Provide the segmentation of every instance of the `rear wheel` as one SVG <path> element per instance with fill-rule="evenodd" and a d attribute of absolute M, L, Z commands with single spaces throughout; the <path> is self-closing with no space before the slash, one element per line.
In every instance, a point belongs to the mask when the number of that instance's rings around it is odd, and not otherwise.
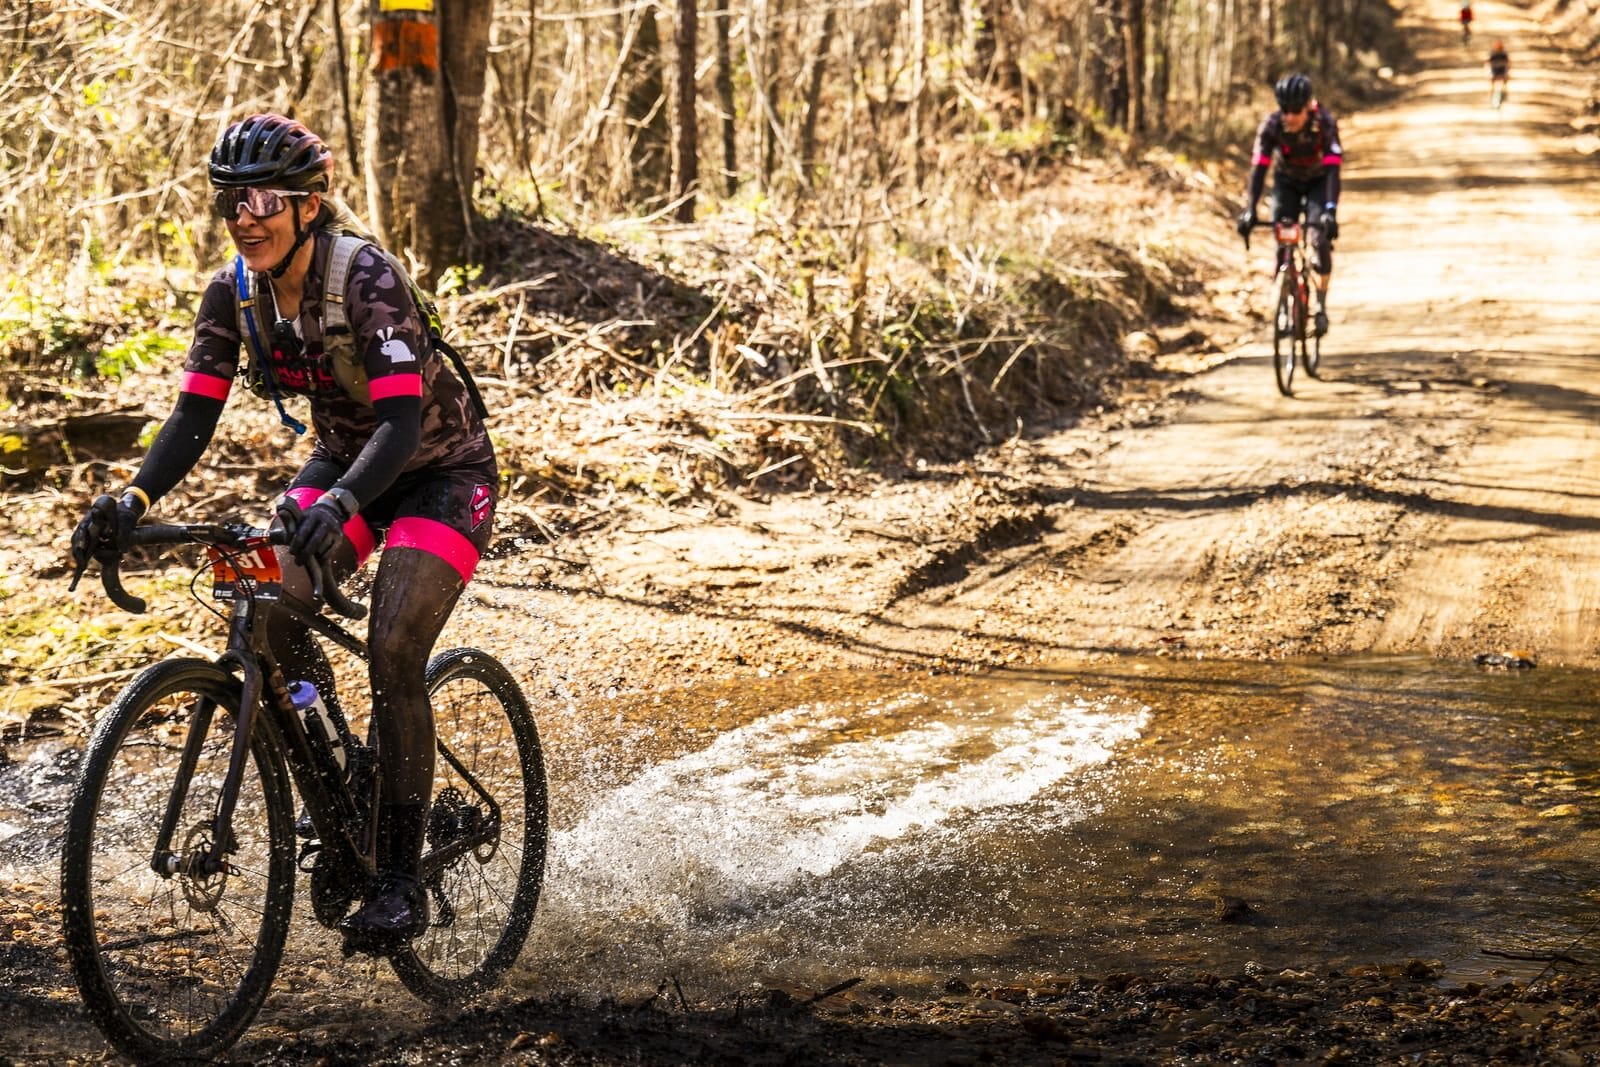
<path fill-rule="evenodd" d="M 1319 379 L 1320 350 L 1321 336 L 1314 330 L 1310 330 L 1302 354 L 1302 358 L 1307 375 L 1314 379 Z"/>
<path fill-rule="evenodd" d="M 1273 344 L 1274 370 L 1278 389 L 1283 396 L 1292 396 L 1292 385 L 1295 369 L 1295 347 L 1300 325 L 1297 320 L 1297 305 L 1293 272 L 1285 266 L 1278 271 L 1276 308 L 1274 317 Z"/>
<path fill-rule="evenodd" d="M 530 928 L 541 887 L 547 838 L 547 798 L 541 747 L 532 715 L 517 682 L 495 658 L 475 649 L 454 649 L 433 657 L 426 674 L 436 724 L 438 751 L 423 867 L 432 911 L 430 928 L 390 960 L 401 980 L 413 993 L 433 1003 L 448 1004 L 490 988 L 519 955 Z M 429 857 L 463 839 L 476 841 L 472 848 L 429 875 Z"/>
<path fill-rule="evenodd" d="M 212 821 L 232 751 L 240 682 L 218 666 L 198 659 L 159 663 L 136 678 L 103 715 L 90 741 L 67 819 L 62 862 L 64 941 L 86 1008 L 113 1045 L 138 1062 L 214 1058 L 238 1039 L 260 1009 L 282 958 L 292 906 L 294 840 L 288 778 L 281 760 L 258 736 L 247 759 L 232 828 L 235 845 L 223 870 L 206 875 L 199 860 L 212 852 Z M 183 801 L 169 851 L 155 863 L 156 834 L 175 789 Z M 196 740 L 193 768 L 185 773 L 182 758 L 195 723 L 205 731 Z"/>

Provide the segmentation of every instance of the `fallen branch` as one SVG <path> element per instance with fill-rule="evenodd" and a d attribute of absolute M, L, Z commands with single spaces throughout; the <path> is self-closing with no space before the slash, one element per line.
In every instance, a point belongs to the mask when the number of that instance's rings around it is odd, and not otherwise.
<path fill-rule="evenodd" d="M 860 983 L 864 980 L 862 976 L 857 976 L 846 980 L 834 986 L 815 994 L 807 1000 L 806 1004 L 815 1004 L 822 1000 L 846 991 Z"/>
<path fill-rule="evenodd" d="M 760 421 L 828 424 L 844 426 L 869 435 L 875 434 L 878 430 L 873 425 L 860 421 L 827 416 L 798 413 L 728 412 L 721 412 L 718 417 L 738 421 Z"/>

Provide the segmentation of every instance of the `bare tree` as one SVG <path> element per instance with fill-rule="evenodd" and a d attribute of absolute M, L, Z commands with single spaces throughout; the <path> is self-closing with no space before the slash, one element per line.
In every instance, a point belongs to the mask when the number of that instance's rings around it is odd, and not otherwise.
<path fill-rule="evenodd" d="M 679 202 L 674 215 L 679 222 L 692 222 L 695 216 L 695 189 L 698 178 L 698 148 L 696 72 L 697 68 L 697 19 L 696 0 L 678 0 L 675 32 L 676 64 L 677 135 L 675 141 L 673 196 Z"/>
<path fill-rule="evenodd" d="M 716 89 L 720 118 L 725 194 L 731 197 L 738 191 L 737 135 L 737 115 L 734 92 L 730 32 L 731 15 L 728 0 L 723 0 L 713 17 L 716 36 Z"/>
<path fill-rule="evenodd" d="M 804 118 L 800 136 L 799 154 L 807 185 L 813 185 L 815 175 L 816 130 L 821 107 L 821 99 L 828 55 L 832 48 L 836 15 L 834 7 L 831 3 L 824 9 L 816 45 L 811 55 L 807 78 Z"/>
<path fill-rule="evenodd" d="M 380 234 L 392 247 L 408 252 L 415 261 L 417 278 L 428 285 L 448 266 L 465 258 L 472 233 L 472 191 L 493 0 L 459 0 L 450 4 L 441 23 L 430 0 L 413 0 L 401 11 L 375 0 L 371 13 L 371 78 L 365 142 L 369 208 Z"/>
<path fill-rule="evenodd" d="M 1145 67 L 1145 0 L 1122 0 L 1122 35 L 1124 50 L 1124 67 L 1127 86 L 1127 103 L 1125 129 L 1136 139 L 1143 135 L 1145 124 L 1144 89 Z"/>
<path fill-rule="evenodd" d="M 618 67 L 633 78 L 625 102 L 625 116 L 629 131 L 634 196 L 647 200 L 659 197 L 670 187 L 670 135 L 668 122 L 658 9 L 653 1 L 643 5 L 631 52 L 626 52 Z"/>

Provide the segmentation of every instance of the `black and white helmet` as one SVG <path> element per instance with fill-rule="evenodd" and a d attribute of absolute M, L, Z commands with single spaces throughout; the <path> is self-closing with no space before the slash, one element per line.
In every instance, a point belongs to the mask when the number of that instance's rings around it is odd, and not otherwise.
<path fill-rule="evenodd" d="M 218 187 L 256 186 L 295 192 L 326 192 L 329 187 L 334 157 L 325 143 L 300 122 L 277 114 L 254 114 L 232 124 L 217 139 L 209 157 L 209 176 L 212 185 Z"/>

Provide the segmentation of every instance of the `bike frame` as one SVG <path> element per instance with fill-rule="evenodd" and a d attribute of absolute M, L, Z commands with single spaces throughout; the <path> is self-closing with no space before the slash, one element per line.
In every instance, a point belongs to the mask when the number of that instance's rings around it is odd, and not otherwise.
<path fill-rule="evenodd" d="M 1283 220 L 1272 223 L 1278 252 L 1278 273 L 1288 270 L 1295 297 L 1296 319 L 1294 326 L 1296 333 L 1304 329 L 1309 310 L 1309 296 L 1308 287 L 1309 259 L 1307 252 L 1311 224 L 1306 222 Z M 1291 227 L 1294 231 L 1292 238 L 1287 235 Z"/>
<path fill-rule="evenodd" d="M 378 778 L 375 774 L 365 817 L 324 741 L 313 738 L 292 706 L 282 672 L 267 640 L 266 616 L 282 613 L 366 663 L 369 654 L 365 643 L 315 609 L 308 610 L 242 568 L 217 568 L 219 598 L 231 601 L 227 650 L 213 662 L 241 678 L 240 696 L 230 757 L 213 820 L 211 843 L 185 860 L 172 848 L 188 786 L 215 715 L 216 702 L 201 698 L 190 720 L 179 769 L 162 816 L 150 861 L 152 870 L 166 879 L 183 872 L 204 879 L 225 871 L 228 854 L 236 849 L 231 826 L 253 740 L 260 730 L 269 747 L 283 754 L 297 790 L 323 846 L 335 849 L 369 876 L 374 875 Z M 473 848 L 498 837 L 502 816 L 501 807 L 442 741 L 437 750 L 484 804 L 489 816 L 477 831 L 424 853 L 418 870 L 424 881 Z M 248 545 L 270 552 L 264 536 L 244 536 L 234 528 L 204 527 L 144 527 L 135 532 L 135 544 L 199 543 L 209 545 L 224 559 L 236 562 Z M 102 561 L 102 578 L 114 601 L 144 605 L 122 592 L 115 566 Z M 321 600 L 322 575 L 313 574 L 314 600 Z M 231 538 L 220 545 L 219 530 Z"/>

